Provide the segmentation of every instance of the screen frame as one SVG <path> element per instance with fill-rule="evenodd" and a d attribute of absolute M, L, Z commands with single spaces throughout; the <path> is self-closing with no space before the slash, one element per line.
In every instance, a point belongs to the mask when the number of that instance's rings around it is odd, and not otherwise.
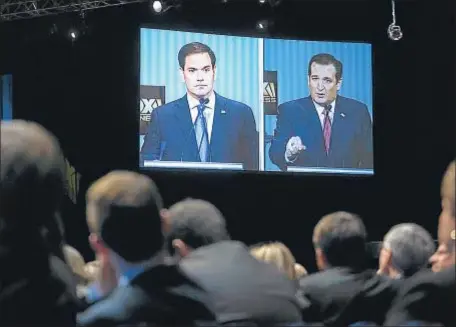
<path fill-rule="evenodd" d="M 197 28 L 186 26 L 179 26 L 179 24 L 163 24 L 147 22 L 138 24 L 136 33 L 137 39 L 136 45 L 137 79 L 136 106 L 135 111 L 137 130 L 136 144 L 137 154 L 136 166 L 139 171 L 143 173 L 173 173 L 186 175 L 205 174 L 224 174 L 270 175 L 299 177 L 297 176 L 330 177 L 342 177 L 371 178 L 376 175 L 375 152 L 375 145 L 376 141 L 375 130 L 375 109 L 376 105 L 375 96 L 375 74 L 374 51 L 374 42 L 367 40 L 359 40 L 308 38 L 310 37 L 303 38 L 281 35 L 276 35 L 267 32 L 251 31 L 224 31 L 220 29 L 215 31 L 202 28 Z M 307 41 L 324 42 L 351 43 L 370 45 L 371 72 L 372 122 L 372 128 L 373 166 L 370 173 L 366 173 L 359 169 L 359 172 L 347 173 L 341 173 L 339 168 L 329 168 L 324 172 L 290 172 L 286 171 L 248 170 L 202 169 L 166 168 L 147 168 L 141 165 L 141 147 L 138 141 L 140 126 L 139 127 L 140 115 L 139 108 L 141 100 L 140 92 L 141 80 L 141 29 L 146 29 L 176 32 L 183 32 L 223 36 L 244 37 L 262 39 L 273 39 L 297 41 Z M 264 136 L 261 144 L 264 148 Z M 264 110 L 262 110 L 262 116 L 264 116 Z M 260 118 L 263 122 L 264 117 Z M 260 151 L 264 154 L 264 150 Z"/>

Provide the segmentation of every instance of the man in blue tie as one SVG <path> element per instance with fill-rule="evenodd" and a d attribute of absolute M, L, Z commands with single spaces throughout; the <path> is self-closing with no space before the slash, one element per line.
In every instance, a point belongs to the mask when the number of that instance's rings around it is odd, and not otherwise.
<path fill-rule="evenodd" d="M 148 129 L 141 152 L 143 160 L 233 163 L 241 163 L 246 170 L 257 170 L 259 161 L 258 154 L 258 135 L 252 110 L 247 105 L 221 96 L 214 91 L 214 83 L 216 79 L 216 57 L 213 51 L 205 44 L 195 42 L 184 45 L 180 50 L 178 56 L 181 76 L 186 85 L 187 93 L 184 97 L 159 107 L 153 111 Z"/>
<path fill-rule="evenodd" d="M 309 63 L 308 72 L 308 84 L 310 96 L 281 104 L 278 109 L 277 123 L 269 153 L 271 161 L 284 171 L 290 166 L 364 169 L 371 169 L 373 165 L 372 122 L 366 105 L 356 100 L 338 95 L 342 82 L 343 64 L 330 54 L 322 53 L 312 57 Z"/>

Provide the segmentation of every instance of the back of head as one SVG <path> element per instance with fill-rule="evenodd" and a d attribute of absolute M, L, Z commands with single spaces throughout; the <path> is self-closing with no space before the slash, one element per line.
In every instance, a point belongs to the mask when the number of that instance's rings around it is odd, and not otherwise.
<path fill-rule="evenodd" d="M 98 235 L 108 247 L 125 260 L 132 263 L 148 260 L 162 248 L 163 238 L 160 211 L 163 207 L 163 202 L 160 194 L 154 182 L 146 176 L 134 172 L 124 171 L 113 171 L 93 183 L 87 192 L 87 218 L 90 231 Z"/>
<path fill-rule="evenodd" d="M 251 247 L 250 252 L 253 256 L 259 260 L 269 263 L 273 264 L 283 272 L 292 280 L 296 279 L 296 273 L 295 269 L 296 261 L 293 255 L 289 249 L 282 243 L 278 242 L 274 242 L 266 244 Z"/>
<path fill-rule="evenodd" d="M 410 276 L 412 275 L 427 265 L 429 259 L 435 250 L 435 246 L 434 241 L 429 232 L 419 225 L 412 223 L 403 223 L 392 227 L 389 232 L 384 236 L 383 247 L 390 250 L 392 254 L 391 263 L 395 269 L 397 269 L 403 276 Z"/>
<path fill-rule="evenodd" d="M 366 241 L 367 235 L 365 227 L 360 217 L 352 213 L 340 211 L 325 216 L 319 221 L 314 230 L 313 239 L 315 248 L 321 250 L 325 257 L 326 263 L 331 266 L 338 267 L 336 266 L 344 267 L 359 268 L 364 265 L 366 256 Z"/>
<path fill-rule="evenodd" d="M 177 239 L 181 240 L 189 247 L 193 249 L 230 239 L 229 235 L 226 228 L 226 222 L 221 212 L 212 204 L 204 200 L 192 199 L 186 199 L 175 204 L 168 209 L 169 229 L 166 236 L 168 249 L 171 253 L 175 252 L 172 242 Z"/>
<path fill-rule="evenodd" d="M 0 215 L 6 225 L 12 228 L 26 229 L 39 227 L 47 223 L 46 220 L 53 219 L 64 193 L 64 161 L 58 142 L 55 137 L 41 126 L 35 123 L 17 120 L 7 122 L 1 121 L 1 131 L 0 200 L 1 204 Z"/>

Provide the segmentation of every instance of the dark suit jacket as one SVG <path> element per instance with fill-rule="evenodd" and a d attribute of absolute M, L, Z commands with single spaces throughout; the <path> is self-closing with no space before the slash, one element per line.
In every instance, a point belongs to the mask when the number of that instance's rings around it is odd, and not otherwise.
<path fill-rule="evenodd" d="M 373 270 L 358 272 L 349 268 L 330 268 L 330 269 L 310 275 L 300 280 L 300 284 L 298 295 L 303 296 L 310 302 L 310 305 L 302 308 L 303 320 L 307 322 L 319 321 L 328 326 L 347 326 L 353 323 L 363 321 L 370 321 L 381 325 L 392 300 L 396 294 L 399 281 L 390 279 L 376 274 Z"/>
<path fill-rule="evenodd" d="M 153 323 L 160 325 L 169 325 L 178 324 L 187 325 L 198 320 L 207 321 L 213 320 L 213 314 L 204 306 L 204 294 L 179 271 L 175 265 L 162 265 L 153 267 L 137 276 L 127 286 L 119 286 L 106 298 L 97 302 L 78 315 L 78 326 L 114 326 L 124 324 Z"/>
<path fill-rule="evenodd" d="M 257 260 L 251 256 L 246 246 L 239 242 L 226 241 L 199 248 L 180 261 L 179 265 L 184 273 L 188 276 L 208 294 L 208 305 L 215 314 L 219 323 L 228 323 L 238 321 L 269 324 L 301 321 L 300 312 L 295 295 L 296 291 L 296 285 L 274 266 Z"/>
<path fill-rule="evenodd" d="M 3 232 L 0 238 L 0 326 L 70 326 L 76 324 L 76 313 L 83 307 L 76 295 L 75 282 L 71 271 L 67 265 L 59 258 L 50 253 L 43 240 L 37 235 L 30 235 L 25 231 L 21 231 L 20 238 L 17 234 L 8 236 Z M 12 236 L 20 241 L 10 242 Z"/>
<path fill-rule="evenodd" d="M 244 104 L 228 99 L 216 94 L 214 118 L 210 143 L 210 161 L 222 163 L 242 163 L 245 169 L 254 170 L 258 169 L 258 135 L 253 114 L 251 108 Z M 148 129 L 141 152 L 143 160 L 183 161 L 200 162 L 194 129 L 186 96 L 182 98 L 161 106 L 153 111 Z"/>
<path fill-rule="evenodd" d="M 332 127 L 330 150 L 328 156 L 325 151 L 323 133 L 319 117 L 311 97 L 302 98 L 281 104 L 278 109 L 277 123 L 269 153 L 271 161 L 284 171 L 289 166 L 322 167 L 341 168 L 373 168 L 372 123 L 366 105 L 353 99 L 337 96 Z M 299 136 L 306 148 L 293 163 L 285 163 L 285 151 L 287 142 L 293 136 Z"/>
<path fill-rule="evenodd" d="M 453 266 L 443 271 L 436 273 L 429 271 L 424 271 L 413 276 L 406 280 L 391 308 L 388 313 L 385 326 L 397 326 L 408 321 L 419 321 L 436 323 L 440 323 L 446 326 L 456 326 L 456 315 L 455 311 L 456 303 L 456 291 L 455 278 L 456 266 Z"/>

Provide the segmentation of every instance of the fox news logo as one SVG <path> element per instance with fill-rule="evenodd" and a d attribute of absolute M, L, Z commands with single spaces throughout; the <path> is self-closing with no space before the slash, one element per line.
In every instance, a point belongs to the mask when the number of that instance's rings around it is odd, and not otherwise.
<path fill-rule="evenodd" d="M 163 102 L 161 98 L 152 98 L 150 99 L 142 98 L 140 102 L 140 120 L 142 121 L 149 122 L 153 111 L 155 109 L 163 104 Z"/>
<path fill-rule="evenodd" d="M 264 102 L 267 103 L 275 103 L 277 102 L 276 91 L 275 83 L 271 82 L 264 82 L 263 99 Z"/>

